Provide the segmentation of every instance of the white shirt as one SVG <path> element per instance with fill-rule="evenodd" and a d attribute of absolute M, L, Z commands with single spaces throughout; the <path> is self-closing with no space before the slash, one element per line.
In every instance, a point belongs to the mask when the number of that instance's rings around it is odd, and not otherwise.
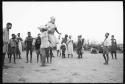
<path fill-rule="evenodd" d="M 110 46 L 111 44 L 110 39 L 108 38 L 103 42 L 103 46 Z"/>

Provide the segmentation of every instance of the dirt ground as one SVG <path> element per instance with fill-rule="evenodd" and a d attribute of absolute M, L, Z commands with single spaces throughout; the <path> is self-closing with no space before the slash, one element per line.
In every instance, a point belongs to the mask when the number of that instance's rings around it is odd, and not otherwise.
<path fill-rule="evenodd" d="M 104 60 L 102 56 L 102 54 L 92 54 L 88 52 L 85 52 L 82 59 L 78 59 L 76 53 L 74 53 L 74 57 L 72 58 L 68 58 L 62 59 L 61 57 L 57 57 L 56 54 L 55 50 L 54 53 L 55 57 L 53 58 L 53 62 L 51 63 L 45 64 L 48 66 L 41 67 L 40 65 L 40 61 L 38 64 L 36 58 L 36 54 L 37 53 L 33 52 L 33 63 L 25 63 L 26 61 L 26 56 L 24 51 L 22 54 L 22 59 L 18 59 L 16 60 L 17 64 L 14 64 L 12 58 L 12 63 L 10 63 L 6 55 L 5 64 L 8 68 L 3 69 L 3 83 L 7 82 L 8 83 L 14 83 L 16 82 L 23 83 L 27 82 L 32 83 L 54 83 L 122 83 L 123 81 L 123 54 L 118 53 L 117 55 L 118 59 L 117 60 L 113 59 L 111 59 L 111 54 L 109 60 L 109 65 L 104 65 Z"/>

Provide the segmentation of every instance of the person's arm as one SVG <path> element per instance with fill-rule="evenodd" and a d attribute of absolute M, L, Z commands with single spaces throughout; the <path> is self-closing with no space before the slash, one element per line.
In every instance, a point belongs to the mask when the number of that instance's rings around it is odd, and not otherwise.
<path fill-rule="evenodd" d="M 55 30 L 58 34 L 62 34 L 58 32 L 60 31 L 58 31 L 57 28 L 56 26 Z"/>

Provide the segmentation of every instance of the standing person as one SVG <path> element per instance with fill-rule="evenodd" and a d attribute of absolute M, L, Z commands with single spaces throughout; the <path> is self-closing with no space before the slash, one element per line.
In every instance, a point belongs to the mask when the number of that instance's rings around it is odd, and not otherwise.
<path fill-rule="evenodd" d="M 13 35 L 12 33 L 12 37 L 9 42 L 10 48 L 11 50 L 10 51 L 11 53 L 9 59 L 9 63 L 11 63 L 11 58 L 13 54 L 14 60 L 15 65 L 16 63 L 16 51 L 17 47 L 16 49 L 17 45 L 17 40 L 14 33 Z"/>
<path fill-rule="evenodd" d="M 117 43 L 115 37 L 114 39 L 114 35 L 112 35 L 111 38 L 111 54 L 113 60 L 114 58 L 113 57 L 113 53 L 115 55 L 115 59 L 117 59 L 116 51 L 117 47 Z"/>
<path fill-rule="evenodd" d="M 62 50 L 65 54 L 67 54 L 67 48 L 68 48 L 67 41 L 68 40 L 68 35 L 67 34 L 65 34 L 65 37 L 62 40 L 61 44 L 63 44 L 63 46 L 65 46 L 65 48 L 64 48 L 65 50 Z M 64 45 L 64 44 L 66 44 Z M 66 45 L 66 46 L 65 45 Z"/>
<path fill-rule="evenodd" d="M 56 44 L 58 43 L 58 41 L 54 34 L 55 32 L 55 30 L 58 34 L 62 34 L 60 33 L 59 33 L 55 24 L 55 18 L 54 17 L 50 17 L 51 21 L 49 21 L 46 25 L 46 26 L 48 30 L 48 35 L 49 39 L 48 37 L 50 44 L 50 55 L 53 56 L 52 48 L 53 49 L 55 46 L 56 48 Z"/>
<path fill-rule="evenodd" d="M 71 35 L 69 35 L 69 38 L 67 42 L 68 48 L 68 59 L 70 54 L 73 59 L 73 40 L 71 39 Z"/>
<path fill-rule="evenodd" d="M 20 33 L 17 34 L 18 46 L 18 51 L 19 59 L 21 59 L 22 49 L 22 41 L 23 41 L 21 37 L 20 38 Z"/>
<path fill-rule="evenodd" d="M 28 35 L 25 40 L 26 50 L 26 54 L 27 62 L 25 63 L 28 63 L 28 55 L 30 50 L 30 63 L 32 63 L 32 49 L 33 51 L 32 47 L 33 49 L 32 41 L 33 43 L 33 39 L 31 35 L 31 32 L 28 32 Z"/>
<path fill-rule="evenodd" d="M 50 45 L 48 37 L 48 30 L 45 25 L 45 28 L 44 26 L 40 28 L 39 29 L 41 33 L 41 40 L 40 51 L 41 65 L 41 66 L 45 66 L 46 58 L 46 56 L 48 60 L 49 54 L 49 47 Z"/>
<path fill-rule="evenodd" d="M 61 56 L 61 41 L 60 34 L 58 38 L 57 49 L 57 56 Z"/>
<path fill-rule="evenodd" d="M 66 58 L 65 57 L 66 45 L 65 43 L 62 43 L 61 46 L 62 54 L 62 58 Z"/>
<path fill-rule="evenodd" d="M 82 58 L 82 51 L 83 43 L 81 38 L 83 37 L 81 35 L 79 36 L 78 37 L 77 50 L 78 58 Z"/>
<path fill-rule="evenodd" d="M 41 39 L 40 34 L 38 34 L 38 36 L 35 40 L 35 46 L 37 57 L 37 64 L 39 60 L 40 51 Z"/>
<path fill-rule="evenodd" d="M 105 61 L 104 65 L 105 63 L 107 66 L 109 59 L 109 51 L 110 41 L 108 37 L 109 37 L 109 33 L 106 33 L 105 36 L 105 38 L 102 44 L 103 46 L 103 56 Z"/>
<path fill-rule="evenodd" d="M 6 26 L 7 27 L 3 29 L 3 53 L 2 62 L 2 66 L 4 66 L 4 62 L 5 56 L 8 51 L 8 47 L 9 37 L 9 31 L 12 27 L 12 23 L 7 23 Z"/>

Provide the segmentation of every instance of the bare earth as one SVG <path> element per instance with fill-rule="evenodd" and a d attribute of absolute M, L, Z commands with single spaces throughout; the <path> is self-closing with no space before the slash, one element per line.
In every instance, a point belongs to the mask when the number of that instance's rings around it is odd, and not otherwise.
<path fill-rule="evenodd" d="M 22 59 L 18 59 L 16 60 L 17 64 L 14 64 L 12 58 L 12 63 L 8 63 L 9 61 L 6 55 L 5 64 L 5 65 L 9 67 L 7 69 L 3 69 L 3 83 L 7 82 L 8 83 L 18 82 L 21 83 L 29 82 L 32 83 L 32 82 L 39 83 L 46 83 L 44 82 L 53 83 L 122 83 L 123 81 L 123 54 L 118 53 L 117 55 L 118 59 L 116 60 L 112 60 L 110 54 L 109 65 L 104 65 L 104 60 L 102 56 L 102 54 L 92 54 L 88 52 L 85 52 L 82 59 L 78 59 L 76 53 L 74 53 L 74 57 L 72 58 L 68 58 L 62 59 L 61 57 L 57 57 L 56 54 L 55 50 L 54 53 L 55 56 L 52 63 L 47 64 L 47 66 L 43 67 L 40 66 L 40 61 L 38 64 L 36 61 L 36 54 L 34 51 L 33 56 L 33 63 L 25 63 L 26 61 L 26 56 L 24 51 L 22 54 Z"/>

